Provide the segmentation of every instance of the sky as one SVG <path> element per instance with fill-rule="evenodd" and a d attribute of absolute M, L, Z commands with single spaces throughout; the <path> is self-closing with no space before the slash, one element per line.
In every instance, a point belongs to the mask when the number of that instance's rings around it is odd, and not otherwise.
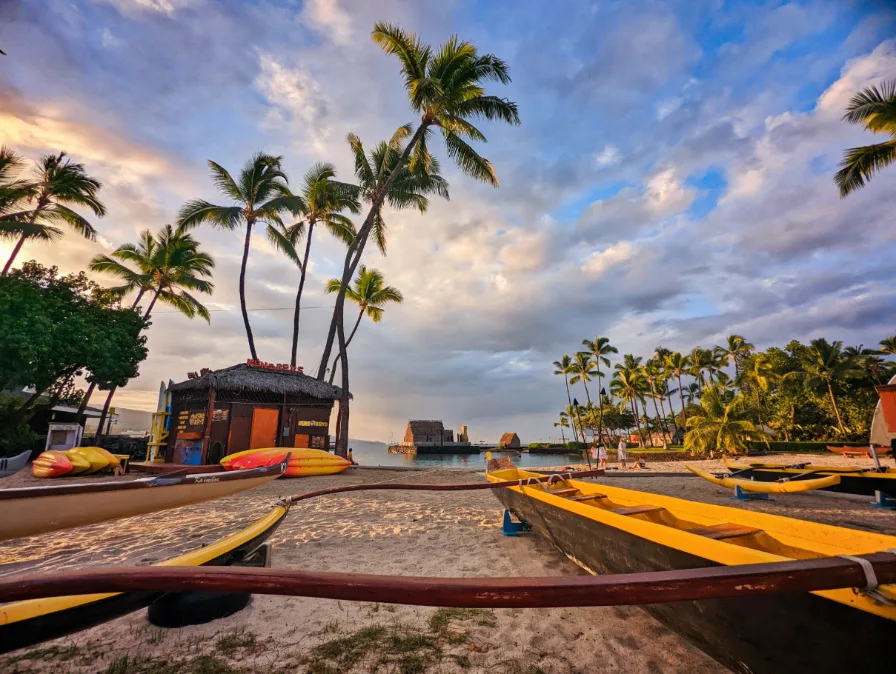
<path fill-rule="evenodd" d="M 436 45 L 455 33 L 509 62 L 512 84 L 487 89 L 519 103 L 521 127 L 485 123 L 481 152 L 492 161 L 501 184 L 497 190 L 462 175 L 437 144 L 451 201 L 433 200 L 428 213 L 388 212 L 388 256 L 369 249 L 364 260 L 404 293 L 404 304 L 388 306 L 381 324 L 364 320 L 351 347 L 352 437 L 370 440 L 400 439 L 408 419 L 442 419 L 450 429 L 467 423 L 473 440 L 495 441 L 503 431 L 516 431 L 525 443 L 554 437 L 553 423 L 567 400 L 562 377 L 553 376 L 552 361 L 581 349 L 582 340 L 607 335 L 620 352 L 649 356 L 658 345 L 677 350 L 714 346 L 736 332 L 760 348 L 823 336 L 869 347 L 896 331 L 895 167 L 842 201 L 831 178 L 845 148 L 882 140 L 840 120 L 853 92 L 896 75 L 896 13 L 884 3 L 831 1 L 780 2 L 686 1 L 536 2 L 265 0 L 4 0 L 0 10 L 0 141 L 33 158 L 64 149 L 102 181 L 108 216 L 96 220 L 96 243 L 69 234 L 59 243 L 27 245 L 19 259 L 58 265 L 65 272 L 85 269 L 90 259 L 174 220 L 178 207 L 192 197 L 220 202 L 207 170 L 209 158 L 235 172 L 257 150 L 280 155 L 293 185 L 315 161 L 332 161 L 345 181 L 353 176 L 345 135 L 354 131 L 370 146 L 415 118 L 407 103 L 397 62 L 372 43 L 369 32 L 376 21 L 393 21 Z M 154 410 L 159 380 L 183 380 L 189 370 L 229 366 L 249 356 L 236 296 L 243 234 L 202 227 L 194 233 L 217 262 L 211 325 L 159 309 L 148 332 L 150 355 L 114 404 Z M 255 235 L 248 267 L 247 302 L 261 360 L 288 363 L 297 269 L 263 238 Z M 345 248 L 322 231 L 314 234 L 298 362 L 315 372 L 333 305 L 323 285 L 340 271 Z"/>

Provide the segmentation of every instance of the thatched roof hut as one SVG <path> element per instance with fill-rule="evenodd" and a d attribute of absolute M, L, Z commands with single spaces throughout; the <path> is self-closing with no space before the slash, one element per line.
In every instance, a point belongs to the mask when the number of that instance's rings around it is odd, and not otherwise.
<path fill-rule="evenodd" d="M 410 443 L 422 443 L 439 444 L 447 442 L 453 442 L 453 431 L 445 429 L 442 421 L 432 420 L 411 420 L 408 424 L 403 442 Z"/>
<path fill-rule="evenodd" d="M 213 389 L 237 393 L 256 394 L 295 395 L 307 396 L 323 400 L 339 400 L 342 396 L 342 389 L 298 372 L 274 370 L 252 367 L 244 363 L 236 365 L 200 375 L 172 385 L 168 389 L 173 392 L 184 391 L 200 391 Z"/>
<path fill-rule="evenodd" d="M 516 433 L 508 432 L 502 435 L 499 443 L 499 447 L 506 448 L 519 449 L 521 446 L 521 442 L 519 437 Z"/>

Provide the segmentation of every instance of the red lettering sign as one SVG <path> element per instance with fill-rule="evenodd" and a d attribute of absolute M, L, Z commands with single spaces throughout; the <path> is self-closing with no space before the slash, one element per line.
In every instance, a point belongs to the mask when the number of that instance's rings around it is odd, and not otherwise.
<path fill-rule="evenodd" d="M 248 367 L 295 373 L 303 373 L 303 366 L 293 366 L 289 364 L 281 363 L 270 363 L 254 359 L 248 359 L 246 363 Z"/>

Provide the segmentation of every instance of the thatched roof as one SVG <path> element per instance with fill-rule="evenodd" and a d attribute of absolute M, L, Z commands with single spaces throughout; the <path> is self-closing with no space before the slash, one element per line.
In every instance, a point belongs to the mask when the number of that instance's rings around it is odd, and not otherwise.
<path fill-rule="evenodd" d="M 444 429 L 443 423 L 440 421 L 422 420 L 411 420 L 409 423 L 409 427 L 412 433 L 415 437 L 425 435 L 439 435 L 440 437 Z"/>
<path fill-rule="evenodd" d="M 499 446 L 508 447 L 518 447 L 520 444 L 520 440 L 517 434 L 512 432 L 503 433 L 499 442 Z"/>
<path fill-rule="evenodd" d="M 245 362 L 237 365 L 204 374 L 196 378 L 183 381 L 169 386 L 170 391 L 206 390 L 211 388 L 214 381 L 214 388 L 219 391 L 242 391 L 252 393 L 269 393 L 303 395 L 325 400 L 341 399 L 342 393 L 340 388 L 298 372 L 281 371 L 250 367 Z"/>

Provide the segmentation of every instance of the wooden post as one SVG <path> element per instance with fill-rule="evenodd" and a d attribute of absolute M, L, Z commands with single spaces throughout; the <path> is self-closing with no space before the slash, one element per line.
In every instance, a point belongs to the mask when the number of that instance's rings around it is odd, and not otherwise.
<path fill-rule="evenodd" d="M 209 394 L 209 400 L 205 428 L 201 451 L 200 464 L 205 465 L 210 442 L 210 438 L 216 395 L 216 390 L 214 386 L 214 379 L 212 379 L 212 385 Z"/>

